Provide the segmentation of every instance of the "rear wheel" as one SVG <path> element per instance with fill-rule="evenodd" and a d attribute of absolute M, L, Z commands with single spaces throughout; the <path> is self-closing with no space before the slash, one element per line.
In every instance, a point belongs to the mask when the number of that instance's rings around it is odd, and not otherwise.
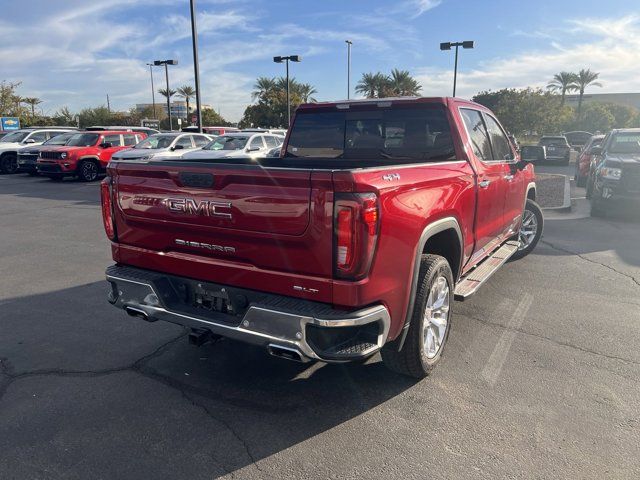
<path fill-rule="evenodd" d="M 423 255 L 421 260 L 418 286 L 409 329 L 402 349 L 398 352 L 398 341 L 390 342 L 382 348 L 381 355 L 385 366 L 398 373 L 420 379 L 430 374 L 441 358 L 450 330 L 450 308 L 453 298 L 453 276 L 449 264 L 445 258 L 435 255 Z"/>
<path fill-rule="evenodd" d="M 516 260 L 526 256 L 533 251 L 542 235 L 544 220 L 541 209 L 535 201 L 527 199 L 522 218 L 522 223 L 518 235 L 519 246 L 518 249 L 511 259 Z"/>
<path fill-rule="evenodd" d="M 17 158 L 16 154 L 12 153 L 6 153 L 0 157 L 0 173 L 7 174 L 11 174 L 16 173 L 18 167 L 17 162 Z"/>
<path fill-rule="evenodd" d="M 88 182 L 96 180 L 98 176 L 98 166 L 96 162 L 91 160 L 85 160 L 79 163 L 77 170 L 77 175 L 80 180 L 84 182 Z"/>

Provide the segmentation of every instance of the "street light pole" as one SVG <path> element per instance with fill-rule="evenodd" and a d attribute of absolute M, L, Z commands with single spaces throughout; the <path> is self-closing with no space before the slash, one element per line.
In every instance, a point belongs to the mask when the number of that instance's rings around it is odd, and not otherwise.
<path fill-rule="evenodd" d="M 451 47 L 455 47 L 454 75 L 453 88 L 453 98 L 456 94 L 457 78 L 458 54 L 458 50 L 461 45 L 463 49 L 474 49 L 474 41 L 464 41 L 462 42 L 448 42 L 440 43 L 440 50 L 451 50 Z"/>
<path fill-rule="evenodd" d="M 347 65 L 347 99 L 350 99 L 350 82 L 351 60 L 351 51 L 352 41 L 348 40 L 345 40 L 347 47 L 348 58 Z"/>
<path fill-rule="evenodd" d="M 289 61 L 300 62 L 302 57 L 298 55 L 293 55 L 289 56 L 277 56 L 272 59 L 276 63 L 286 63 L 286 86 L 287 108 L 287 128 L 289 128 L 291 122 L 290 115 L 290 93 L 289 70 Z"/>
<path fill-rule="evenodd" d="M 195 9 L 195 0 L 190 0 L 191 25 L 192 31 L 193 60 L 194 62 L 194 75 L 196 95 L 197 122 L 198 132 L 202 134 L 202 122 L 201 101 L 200 88 L 199 67 L 198 52 L 197 31 Z M 187 112 L 188 117 L 191 112 Z"/>
<path fill-rule="evenodd" d="M 175 60 L 156 60 L 152 63 L 157 66 L 164 65 L 165 69 L 166 84 L 167 104 L 167 112 L 169 121 L 170 131 L 173 131 L 172 124 L 172 117 L 170 107 L 170 97 L 171 97 L 170 93 L 169 82 L 168 69 L 168 65 L 177 65 L 179 61 Z"/>
<path fill-rule="evenodd" d="M 152 102 L 153 115 L 157 120 L 156 108 L 155 97 L 154 80 L 152 67 L 153 69 L 153 63 L 147 63 L 147 64 L 150 68 L 151 85 L 152 97 Z"/>

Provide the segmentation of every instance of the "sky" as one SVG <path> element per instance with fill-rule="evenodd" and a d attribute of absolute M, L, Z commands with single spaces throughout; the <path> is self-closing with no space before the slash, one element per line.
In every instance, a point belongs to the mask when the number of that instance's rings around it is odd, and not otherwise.
<path fill-rule="evenodd" d="M 251 99 L 252 86 L 257 76 L 284 76 L 284 65 L 273 63 L 272 56 L 300 54 L 303 62 L 291 64 L 291 76 L 316 87 L 318 101 L 344 99 L 347 95 L 347 39 L 352 40 L 352 90 L 362 73 L 406 69 L 420 82 L 424 96 L 451 96 L 454 53 L 439 51 L 439 42 L 475 40 L 474 50 L 460 50 L 457 96 L 469 98 L 479 91 L 509 87 L 544 87 L 554 73 L 589 68 L 600 73 L 602 88 L 593 87 L 592 93 L 640 92 L 640 10 L 636 0 L 608 0 L 605 4 L 591 0 L 242 0 L 197 0 L 202 101 L 213 105 L 227 120 L 238 121 Z M 178 59 L 179 65 L 170 68 L 171 88 L 194 83 L 188 0 L 0 0 L 0 81 L 21 82 L 18 93 L 24 97 L 41 97 L 43 114 L 51 114 L 64 105 L 73 111 L 106 104 L 107 93 L 113 110 L 127 110 L 137 103 L 151 103 L 150 74 L 146 63 L 156 59 Z M 156 88 L 164 87 L 164 71 L 154 68 Z"/>

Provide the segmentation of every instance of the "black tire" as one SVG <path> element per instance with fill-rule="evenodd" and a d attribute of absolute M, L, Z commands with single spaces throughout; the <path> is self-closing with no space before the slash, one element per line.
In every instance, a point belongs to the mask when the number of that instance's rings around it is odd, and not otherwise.
<path fill-rule="evenodd" d="M 523 213 L 523 220 L 526 221 L 527 213 L 528 211 L 535 217 L 536 227 L 535 235 L 524 248 L 518 250 L 511 258 L 513 260 L 517 260 L 525 257 L 534 250 L 542 235 L 544 226 L 544 218 L 541 209 L 537 203 L 531 199 L 527 199 Z"/>
<path fill-rule="evenodd" d="M 5 174 L 12 174 L 17 172 L 18 168 L 17 159 L 17 155 L 14 153 L 5 153 L 0 159 L 0 173 Z"/>
<path fill-rule="evenodd" d="M 88 182 L 95 181 L 98 177 L 99 169 L 98 165 L 95 161 L 91 160 L 84 160 L 79 163 L 77 169 L 76 174 L 80 180 L 84 182 Z"/>
<path fill-rule="evenodd" d="M 444 257 L 433 255 L 422 255 L 415 301 L 408 332 L 402 349 L 398 351 L 399 339 L 385 345 L 381 352 L 382 359 L 386 367 L 397 373 L 420 379 L 429 375 L 441 359 L 451 327 L 451 312 L 450 307 L 453 302 L 454 286 L 452 271 L 448 262 Z M 441 277 L 445 278 L 448 289 L 448 304 L 447 319 L 444 334 L 438 350 L 433 358 L 428 358 L 424 344 L 424 315 L 427 301 L 435 283 Z"/>

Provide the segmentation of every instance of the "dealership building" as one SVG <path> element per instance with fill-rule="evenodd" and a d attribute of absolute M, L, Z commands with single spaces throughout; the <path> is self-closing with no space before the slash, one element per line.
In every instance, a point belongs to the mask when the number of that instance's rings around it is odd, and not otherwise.
<path fill-rule="evenodd" d="M 621 105 L 633 107 L 640 110 L 640 93 L 585 93 L 583 96 L 583 103 L 600 103 Z M 566 94 L 566 104 L 573 107 L 577 107 L 579 100 L 579 95 L 575 94 Z"/>
<path fill-rule="evenodd" d="M 187 118 L 187 105 L 185 101 L 174 101 L 170 103 L 171 109 L 171 115 L 178 118 Z M 141 103 L 136 105 L 136 111 L 140 113 L 148 109 L 154 108 L 152 103 Z M 156 102 L 156 109 L 162 109 L 165 115 L 167 114 L 167 105 L 166 101 L 162 102 Z M 196 109 L 196 104 L 195 100 L 189 103 L 189 113 L 193 113 Z M 202 110 L 212 109 L 212 106 L 208 104 L 202 104 Z"/>

